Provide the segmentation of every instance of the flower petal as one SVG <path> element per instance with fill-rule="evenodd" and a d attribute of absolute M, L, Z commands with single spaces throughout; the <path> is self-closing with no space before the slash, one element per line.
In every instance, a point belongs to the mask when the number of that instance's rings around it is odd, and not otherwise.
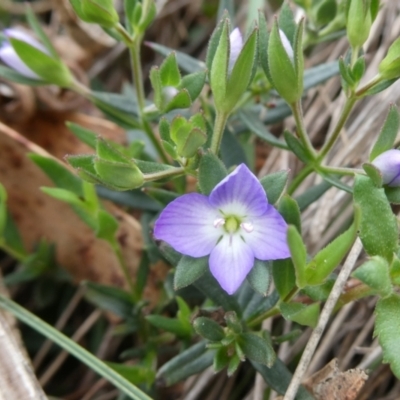
<path fill-rule="evenodd" d="M 231 33 L 229 37 L 230 45 L 230 52 L 228 69 L 228 73 L 230 74 L 243 47 L 243 39 L 240 30 L 236 27 Z"/>
<path fill-rule="evenodd" d="M 181 196 L 167 205 L 167 206 L 162 212 L 155 224 L 154 231 L 154 235 L 157 239 L 165 241 L 180 253 L 193 257 L 201 257 L 210 254 L 224 231 L 222 226 L 214 227 L 214 221 L 220 217 L 219 212 L 210 205 L 206 196 L 196 193 L 192 193 Z"/>
<path fill-rule="evenodd" d="M 19 40 L 24 42 L 41 51 L 46 54 L 50 54 L 49 53 L 45 46 L 37 40 L 27 33 L 22 30 L 13 28 L 9 28 L 4 30 L 4 34 L 5 34 L 7 38 L 11 38 Z"/>
<path fill-rule="evenodd" d="M 287 241 L 287 224 L 282 217 L 274 207 L 270 205 L 264 215 L 258 217 L 251 221 L 254 229 L 250 232 L 246 232 L 243 228 L 240 233 L 253 252 L 256 259 L 263 260 L 269 260 L 284 259 L 290 257 L 290 253 Z"/>
<path fill-rule="evenodd" d="M 230 214 L 241 216 L 255 217 L 264 214 L 268 207 L 268 202 L 265 191 L 258 180 L 245 164 L 241 164 L 215 187 L 211 193 L 209 199 L 210 204 L 216 208 L 221 210 L 225 215 Z"/>
<path fill-rule="evenodd" d="M 8 66 L 26 77 L 36 79 L 40 79 L 40 77 L 29 68 L 26 65 L 19 57 L 15 51 L 10 44 L 7 42 L 2 45 L 0 49 L 0 60 L 4 62 Z"/>
<path fill-rule="evenodd" d="M 215 248 L 212 250 L 209 261 L 211 272 L 223 289 L 229 294 L 233 294 L 240 286 L 254 265 L 254 255 L 251 249 L 238 234 L 234 234 L 231 238 L 229 234 L 225 234 Z"/>

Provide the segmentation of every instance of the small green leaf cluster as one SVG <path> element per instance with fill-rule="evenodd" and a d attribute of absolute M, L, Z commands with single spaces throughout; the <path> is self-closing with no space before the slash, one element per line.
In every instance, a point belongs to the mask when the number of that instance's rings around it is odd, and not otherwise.
<path fill-rule="evenodd" d="M 141 1 L 135 0 L 124 0 L 125 12 L 127 23 L 130 32 L 134 32 L 136 34 L 141 34 L 145 32 L 147 28 L 153 21 L 156 16 L 157 11 L 156 6 L 154 0 L 145 0 Z"/>
<path fill-rule="evenodd" d="M 182 78 L 178 65 L 175 52 L 172 52 L 163 62 L 160 67 L 153 67 L 150 72 L 150 78 L 154 93 L 154 103 L 160 112 L 165 113 L 175 109 L 189 108 L 193 102 L 199 95 L 205 83 L 206 73 L 201 71 L 187 75 Z"/>
<path fill-rule="evenodd" d="M 159 130 L 163 145 L 168 154 L 174 159 L 180 161 L 182 165 L 187 165 L 187 159 L 194 157 L 197 153 L 198 149 L 204 145 L 208 139 L 206 121 L 201 113 L 195 114 L 187 120 L 183 116 L 177 115 L 170 123 L 166 118 L 162 118 L 159 125 Z"/>
<path fill-rule="evenodd" d="M 101 184 L 115 190 L 128 190 L 137 188 L 143 185 L 144 181 L 143 175 L 135 162 L 120 152 L 112 143 L 108 142 L 100 137 L 97 137 L 96 146 L 96 155 L 87 155 L 67 156 L 66 158 L 70 165 L 76 169 L 79 176 L 86 181 L 93 184 Z"/>
<path fill-rule="evenodd" d="M 258 333 L 244 331 L 243 326 L 241 322 L 234 311 L 230 311 L 224 314 L 224 327 L 212 318 L 201 316 L 197 318 L 193 321 L 193 326 L 197 334 L 209 341 L 208 348 L 216 350 L 214 356 L 213 365 L 215 372 L 221 371 L 222 369 L 227 368 L 227 373 L 229 377 L 236 371 L 240 363 L 248 359 L 265 365 L 271 368 L 276 358 L 275 352 L 273 350 L 271 340 L 267 332 L 263 331 Z"/>

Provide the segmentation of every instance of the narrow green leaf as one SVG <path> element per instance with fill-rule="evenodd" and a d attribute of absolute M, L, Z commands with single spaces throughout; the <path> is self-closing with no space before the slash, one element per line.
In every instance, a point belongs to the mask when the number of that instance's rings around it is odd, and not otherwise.
<path fill-rule="evenodd" d="M 320 308 L 318 303 L 314 303 L 308 306 L 300 303 L 286 303 L 282 302 L 280 305 L 280 309 L 284 318 L 288 320 L 296 322 L 302 325 L 309 326 L 315 328 L 318 322 Z"/>
<path fill-rule="evenodd" d="M 248 275 L 246 279 L 251 286 L 255 291 L 263 296 L 267 296 L 270 287 L 272 270 L 271 262 L 258 260 L 256 259 L 253 267 Z"/>
<path fill-rule="evenodd" d="M 272 269 L 275 287 L 281 299 L 285 299 L 288 294 L 293 290 L 295 286 L 296 280 L 295 270 L 291 259 L 286 259 L 282 260 L 274 260 Z"/>
<path fill-rule="evenodd" d="M 368 177 L 357 175 L 355 180 L 354 191 L 354 203 L 359 206 L 361 212 L 360 231 L 360 238 L 368 255 L 372 256 L 377 255 L 384 257 L 390 263 L 394 254 L 398 248 L 398 233 L 397 220 L 391 209 L 390 204 L 386 197 L 384 190 L 377 188 Z"/>
<path fill-rule="evenodd" d="M 205 317 L 199 317 L 194 320 L 193 324 L 193 328 L 194 328 L 197 334 L 210 341 L 215 342 L 219 342 L 224 339 L 225 335 L 223 328 L 215 321 L 209 318 Z"/>
<path fill-rule="evenodd" d="M 260 182 L 266 192 L 268 201 L 270 204 L 274 204 L 278 201 L 285 189 L 287 184 L 289 172 L 287 171 L 277 171 L 279 172 L 272 173 L 265 176 L 260 179 Z"/>
<path fill-rule="evenodd" d="M 363 264 L 359 267 L 353 272 L 352 276 L 358 279 L 373 289 L 382 297 L 387 297 L 392 294 L 393 290 L 390 277 L 389 270 L 389 266 L 387 262 L 383 257 L 375 256 Z"/>
<path fill-rule="evenodd" d="M 293 263 L 295 270 L 296 279 L 296 283 L 297 287 L 302 288 L 307 285 L 306 272 L 306 265 L 307 251 L 300 234 L 295 226 L 289 225 L 287 232 L 287 239 Z"/>
<path fill-rule="evenodd" d="M 392 104 L 390 107 L 389 112 L 375 144 L 370 154 L 369 160 L 371 161 L 384 152 L 392 148 L 393 148 L 396 137 L 399 130 L 400 122 L 400 115 L 396 105 Z"/>
<path fill-rule="evenodd" d="M 333 186 L 329 183 L 325 181 L 324 181 L 308 189 L 303 193 L 295 198 L 299 206 L 300 211 L 304 211 L 308 206 L 320 198 L 328 189 L 332 187 Z"/>
<path fill-rule="evenodd" d="M 183 88 L 187 90 L 190 96 L 192 102 L 199 96 L 204 86 L 206 78 L 206 71 L 200 71 L 183 77 L 179 86 L 180 89 Z"/>
<path fill-rule="evenodd" d="M 287 1 L 285 1 L 282 6 L 279 12 L 278 20 L 278 24 L 280 28 L 284 32 L 292 46 L 294 48 L 295 39 L 295 35 L 297 28 L 296 22 L 295 22 L 293 13 Z"/>
<path fill-rule="evenodd" d="M 321 285 L 325 280 L 341 262 L 348 252 L 356 239 L 360 221 L 360 214 L 358 210 L 355 211 L 355 220 L 348 230 L 336 238 L 330 243 L 316 254 L 312 260 L 307 265 L 305 271 L 306 281 L 308 285 Z"/>
<path fill-rule="evenodd" d="M 396 294 L 394 294 L 389 297 L 378 301 L 375 311 L 376 316 L 375 325 L 374 336 L 377 336 L 383 351 L 383 361 L 390 364 L 392 370 L 396 377 L 400 380 L 400 338 L 399 334 L 400 330 L 400 297 Z"/>
<path fill-rule="evenodd" d="M 118 222 L 114 216 L 103 210 L 99 210 L 97 217 L 98 219 L 98 227 L 96 233 L 96 237 L 103 239 L 110 243 L 112 245 L 116 245 L 116 233 L 118 229 Z"/>
<path fill-rule="evenodd" d="M 188 337 L 191 333 L 191 329 L 190 324 L 187 325 L 176 319 L 164 317 L 159 315 L 148 315 L 144 318 L 152 325 L 159 329 L 167 331 L 172 333 L 180 337 Z"/>
<path fill-rule="evenodd" d="M 215 154 L 208 152 L 202 156 L 199 167 L 198 178 L 199 186 L 202 193 L 206 195 L 209 195 L 216 185 L 227 176 L 227 171 L 225 167 L 219 158 Z"/>
<path fill-rule="evenodd" d="M 164 112 L 166 113 L 172 110 L 177 109 L 187 108 L 191 106 L 192 101 L 189 93 L 187 89 L 181 89 L 164 108 Z"/>
<path fill-rule="evenodd" d="M 281 199 L 278 206 L 278 210 L 288 224 L 294 225 L 301 234 L 301 220 L 300 211 L 297 202 L 292 198 L 289 195 L 285 194 Z"/>
<path fill-rule="evenodd" d="M 86 144 L 93 149 L 97 148 L 96 147 L 96 142 L 97 134 L 94 132 L 75 123 L 67 121 L 66 125 L 71 132 L 81 141 Z"/>
<path fill-rule="evenodd" d="M 119 163 L 123 163 L 129 165 L 129 160 L 119 151 L 116 148 L 112 143 L 108 142 L 104 139 L 98 135 L 96 143 L 96 150 L 97 156 L 101 159 L 109 161 L 114 161 Z"/>
<path fill-rule="evenodd" d="M 245 355 L 249 360 L 260 363 L 269 367 L 273 365 L 276 359 L 276 355 L 273 349 L 270 341 L 252 332 L 245 332 L 240 335 L 238 340 L 239 344 Z"/>
<path fill-rule="evenodd" d="M 287 144 L 290 149 L 300 160 L 307 164 L 307 163 L 311 161 L 312 159 L 308 153 L 307 149 L 304 147 L 300 140 L 288 131 L 286 129 L 284 132 L 284 137 Z"/>
<path fill-rule="evenodd" d="M 160 74 L 160 79 L 163 87 L 168 86 L 177 87 L 181 81 L 181 77 L 176 58 L 175 52 L 171 52 L 161 65 L 159 70 Z"/>
<path fill-rule="evenodd" d="M 174 278 L 174 289 L 178 290 L 190 285 L 199 279 L 209 268 L 208 259 L 210 257 L 194 258 L 187 256 L 183 256 L 178 263 L 176 267 Z"/>

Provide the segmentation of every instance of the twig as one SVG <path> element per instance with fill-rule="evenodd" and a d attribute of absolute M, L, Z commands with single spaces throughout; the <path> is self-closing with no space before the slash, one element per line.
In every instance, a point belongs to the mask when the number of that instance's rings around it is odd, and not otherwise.
<path fill-rule="evenodd" d="M 293 400 L 295 397 L 301 382 L 307 370 L 313 355 L 330 317 L 336 303 L 350 274 L 362 249 L 362 245 L 360 240 L 358 237 L 349 254 L 343 267 L 340 272 L 329 296 L 321 313 L 317 326 L 313 332 L 305 349 L 283 400 Z"/>

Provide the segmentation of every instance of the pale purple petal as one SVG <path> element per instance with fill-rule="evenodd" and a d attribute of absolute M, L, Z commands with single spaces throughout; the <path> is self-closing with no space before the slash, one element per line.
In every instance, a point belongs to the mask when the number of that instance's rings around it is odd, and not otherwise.
<path fill-rule="evenodd" d="M 254 255 L 251 249 L 238 234 L 231 235 L 225 234 L 222 239 L 212 251 L 209 260 L 210 270 L 212 274 L 216 279 L 222 288 L 229 294 L 233 294 L 240 286 L 254 265 Z"/>
<path fill-rule="evenodd" d="M 13 28 L 9 28 L 4 30 L 4 34 L 9 38 L 17 39 L 18 40 L 22 41 L 43 52 L 44 53 L 49 54 L 45 46 L 30 35 L 22 30 Z"/>
<path fill-rule="evenodd" d="M 264 215 L 260 216 L 253 220 L 248 222 L 252 223 L 253 227 L 252 232 L 247 232 L 243 229 L 241 230 L 241 234 L 246 242 L 253 251 L 255 258 L 262 260 L 271 260 L 284 259 L 290 257 L 290 253 L 287 242 L 287 224 L 282 217 L 274 207 L 270 205 Z"/>
<path fill-rule="evenodd" d="M 400 186 L 400 150 L 392 149 L 381 154 L 372 161 L 372 164 L 379 169 L 382 174 L 383 182 L 391 186 Z"/>
<path fill-rule="evenodd" d="M 154 231 L 155 238 L 166 242 L 179 252 L 192 257 L 200 257 L 209 255 L 224 231 L 222 226 L 214 227 L 214 223 L 216 219 L 221 217 L 218 211 L 210 205 L 206 196 L 196 193 L 191 193 L 180 197 L 168 204 L 159 217 L 155 224 Z"/>
<path fill-rule="evenodd" d="M 231 33 L 229 38 L 230 42 L 230 53 L 228 69 L 228 73 L 230 74 L 241 51 L 243 47 L 243 39 L 240 30 L 236 27 Z"/>
<path fill-rule="evenodd" d="M 26 77 L 34 79 L 41 79 L 38 75 L 29 68 L 26 65 L 19 57 L 15 51 L 9 43 L 4 43 L 0 49 L 0 60 L 5 64 L 14 70 L 18 72 Z"/>
<path fill-rule="evenodd" d="M 245 164 L 241 164 L 215 187 L 211 193 L 209 199 L 211 205 L 220 210 L 226 215 L 232 214 L 241 217 L 256 217 L 264 214 L 268 207 L 268 203 L 265 191 L 258 180 Z"/>
<path fill-rule="evenodd" d="M 280 38 L 283 46 L 287 54 L 292 62 L 294 62 L 294 54 L 293 49 L 289 40 L 284 32 L 280 29 L 279 30 Z"/>

